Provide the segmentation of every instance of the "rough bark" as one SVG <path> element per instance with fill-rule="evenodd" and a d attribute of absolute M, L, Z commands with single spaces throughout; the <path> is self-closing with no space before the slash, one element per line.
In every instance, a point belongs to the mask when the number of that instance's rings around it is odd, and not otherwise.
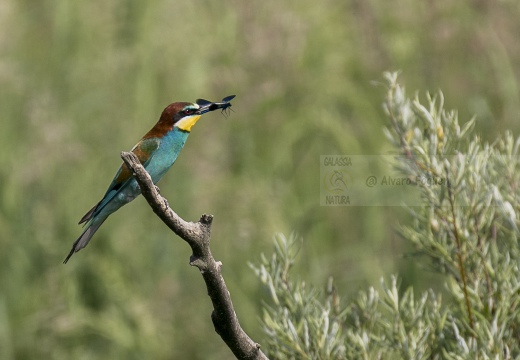
<path fill-rule="evenodd" d="M 197 223 L 185 221 L 170 208 L 167 200 L 160 195 L 159 190 L 153 183 L 151 178 L 134 154 L 130 152 L 122 152 L 121 157 L 132 172 L 141 189 L 143 195 L 155 213 L 172 231 L 188 243 L 193 252 L 190 258 L 190 265 L 195 266 L 199 269 L 206 284 L 207 290 L 213 306 L 211 317 L 215 330 L 231 350 L 237 359 L 268 359 L 260 349 L 260 345 L 252 340 L 241 327 L 233 307 L 230 295 L 221 272 L 222 263 L 214 259 L 211 253 L 210 246 L 211 228 L 213 216 L 204 214 Z"/>

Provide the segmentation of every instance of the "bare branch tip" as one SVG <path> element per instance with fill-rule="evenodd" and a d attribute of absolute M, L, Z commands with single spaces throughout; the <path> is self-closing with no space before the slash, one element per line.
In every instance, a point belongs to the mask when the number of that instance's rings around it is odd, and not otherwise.
<path fill-rule="evenodd" d="M 213 215 L 209 214 L 203 214 L 200 219 L 199 222 L 206 225 L 210 225 L 212 223 L 213 219 Z"/>
<path fill-rule="evenodd" d="M 139 162 L 135 154 L 131 152 L 126 152 L 122 151 L 120 155 L 123 160 L 125 163 L 126 164 L 131 167 Z"/>

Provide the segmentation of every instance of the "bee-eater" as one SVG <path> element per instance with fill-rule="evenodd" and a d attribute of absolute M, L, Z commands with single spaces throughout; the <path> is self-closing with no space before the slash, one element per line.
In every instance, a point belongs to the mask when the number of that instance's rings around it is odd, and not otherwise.
<path fill-rule="evenodd" d="M 186 141 L 191 129 L 201 116 L 207 112 L 219 109 L 225 110 L 231 106 L 230 101 L 235 97 L 232 95 L 224 98 L 221 102 L 212 102 L 199 98 L 196 103 L 178 102 L 168 105 L 163 111 L 158 122 L 131 150 L 138 158 L 151 177 L 155 185 L 175 162 Z M 86 246 L 94 234 L 108 217 L 124 205 L 135 199 L 142 192 L 127 166 L 123 163 L 116 174 L 102 199 L 89 211 L 83 216 L 79 223 L 87 227 L 74 243 L 70 252 L 64 261 L 65 264 L 73 254 Z"/>

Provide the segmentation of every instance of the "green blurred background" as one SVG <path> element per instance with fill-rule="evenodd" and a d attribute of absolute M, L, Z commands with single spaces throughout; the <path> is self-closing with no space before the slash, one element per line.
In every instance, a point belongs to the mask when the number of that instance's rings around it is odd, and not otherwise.
<path fill-rule="evenodd" d="M 457 108 L 462 122 L 476 114 L 480 136 L 489 141 L 506 128 L 518 133 L 520 125 L 520 6 L 517 0 L 414 1 L 360 0 L 219 1 L 125 0 L 79 2 L 51 0 L 0 0 L 0 359 L 226 359 L 233 356 L 214 331 L 210 319 L 211 305 L 199 272 L 188 265 L 190 249 L 161 223 L 141 197 L 109 218 L 86 249 L 75 255 L 66 266 L 61 263 L 81 230 L 76 222 L 103 194 L 120 162 L 119 151 L 128 150 L 155 123 L 164 107 L 172 101 L 217 100 L 229 94 L 237 94 L 230 117 L 212 112 L 198 122 L 173 170 L 160 183 L 161 192 L 180 215 L 194 221 L 203 213 L 215 214 L 212 248 L 215 257 L 224 263 L 223 271 L 243 327 L 259 343 L 263 337 L 259 324 L 262 290 L 247 263 L 272 250 L 272 234 L 297 232 L 303 239 L 297 273 L 308 282 L 321 286 L 329 275 L 335 277 L 339 292 L 347 295 L 398 271 L 406 283 L 423 288 L 441 286 L 439 279 L 402 254 L 412 250 L 395 233 L 395 223 L 408 221 L 406 211 L 398 207 L 320 207 L 320 154 L 386 154 L 391 150 L 382 133 L 385 122 L 381 106 L 386 89 L 377 85 L 383 71 L 402 69 L 401 81 L 410 89 L 443 89 L 448 107 Z"/>

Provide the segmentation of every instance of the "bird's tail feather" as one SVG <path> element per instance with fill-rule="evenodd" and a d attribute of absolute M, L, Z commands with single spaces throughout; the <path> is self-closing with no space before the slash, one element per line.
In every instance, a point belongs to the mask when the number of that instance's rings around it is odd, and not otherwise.
<path fill-rule="evenodd" d="M 103 223 L 107 219 L 106 218 L 96 219 L 91 223 L 88 226 L 84 231 L 74 243 L 70 252 L 66 258 L 63 263 L 66 264 L 72 255 L 80 250 L 86 246 L 94 234 Z"/>

